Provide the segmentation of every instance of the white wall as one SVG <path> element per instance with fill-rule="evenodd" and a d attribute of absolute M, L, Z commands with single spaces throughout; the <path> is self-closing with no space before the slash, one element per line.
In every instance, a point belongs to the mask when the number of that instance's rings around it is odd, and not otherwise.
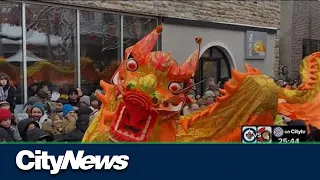
<path fill-rule="evenodd" d="M 201 52 L 203 52 L 212 45 L 219 45 L 226 49 L 229 53 L 230 61 L 230 65 L 241 71 L 244 71 L 245 45 L 245 31 L 237 31 L 217 29 L 195 27 L 178 25 L 163 24 L 162 43 L 162 51 L 171 52 L 174 58 L 180 64 L 184 62 L 191 54 L 197 47 L 197 45 L 194 41 L 194 37 L 201 36 L 203 39 L 202 48 Z M 267 43 L 266 47 L 267 51 L 267 55 L 265 60 L 249 60 L 247 61 L 251 66 L 259 68 L 262 72 L 262 73 L 270 76 L 274 76 L 275 52 L 275 35 L 268 34 L 267 39 Z"/>

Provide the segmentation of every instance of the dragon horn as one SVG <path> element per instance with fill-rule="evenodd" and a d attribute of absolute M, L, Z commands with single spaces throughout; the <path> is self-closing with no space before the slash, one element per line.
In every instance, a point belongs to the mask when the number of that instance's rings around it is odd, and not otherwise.
<path fill-rule="evenodd" d="M 261 74 L 260 70 L 259 70 L 256 68 L 251 67 L 248 63 L 245 63 L 245 68 L 248 74 Z"/>
<path fill-rule="evenodd" d="M 162 31 L 162 27 L 163 26 L 159 25 L 152 32 L 147 35 L 133 46 L 132 53 L 133 56 L 138 63 L 140 62 L 141 63 L 145 62 L 145 59 L 148 53 L 150 53 L 153 49 L 157 42 L 158 38 Z"/>
<path fill-rule="evenodd" d="M 247 63 L 245 63 L 245 68 L 248 74 L 249 73 L 254 71 L 254 69 Z"/>
<path fill-rule="evenodd" d="M 202 41 L 202 38 L 200 37 L 196 37 L 198 38 L 195 38 L 196 43 L 199 45 L 197 50 L 195 50 L 192 54 L 180 67 L 176 66 L 174 66 L 170 69 L 169 74 L 172 78 L 179 80 L 183 80 L 192 78 L 193 77 L 196 70 L 197 70 L 199 57 L 200 55 L 200 49 Z"/>

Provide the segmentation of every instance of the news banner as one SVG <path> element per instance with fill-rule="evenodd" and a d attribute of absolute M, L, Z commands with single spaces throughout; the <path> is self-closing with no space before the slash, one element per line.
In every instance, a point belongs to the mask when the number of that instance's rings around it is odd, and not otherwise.
<path fill-rule="evenodd" d="M 292 172 L 294 165 L 298 165 L 301 172 L 307 173 L 288 173 L 285 178 L 292 179 L 306 179 L 305 175 L 316 174 L 318 166 L 312 164 L 320 161 L 318 154 L 320 147 L 316 144 L 309 144 L 291 145 L 307 141 L 306 127 L 270 126 L 243 126 L 241 134 L 243 142 L 236 144 L 192 143 L 119 143 L 89 144 L 72 143 L 64 144 L 1 144 L 0 149 L 0 169 L 1 179 L 69 179 L 83 179 L 87 180 L 104 179 L 132 179 L 147 180 L 182 179 L 186 180 L 203 179 L 234 179 L 256 177 L 260 180 L 271 178 L 268 176 L 261 176 L 261 169 L 272 167 L 280 161 L 287 165 L 276 165 L 280 168 L 271 168 L 272 176 L 282 177 L 284 172 Z M 311 158 L 310 162 L 305 163 Z"/>
<path fill-rule="evenodd" d="M 242 129 L 242 142 L 245 143 L 270 143 L 289 144 L 293 144 L 307 141 L 307 131 L 306 126 L 243 126 Z"/>

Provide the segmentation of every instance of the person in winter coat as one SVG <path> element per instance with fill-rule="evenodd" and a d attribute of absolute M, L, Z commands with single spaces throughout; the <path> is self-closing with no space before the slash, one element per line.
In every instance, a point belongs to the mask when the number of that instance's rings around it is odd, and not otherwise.
<path fill-rule="evenodd" d="M 38 102 L 34 104 L 31 109 L 31 115 L 30 117 L 37 121 L 39 124 L 41 129 L 43 123 L 47 121 L 48 121 L 48 116 L 45 111 L 45 105 L 42 103 Z"/>
<path fill-rule="evenodd" d="M 23 141 L 27 141 L 27 133 L 28 131 L 33 129 L 36 128 L 40 128 L 40 127 L 39 123 L 32 118 L 27 118 L 29 119 L 26 119 L 19 121 L 17 125 L 19 133 Z"/>
<path fill-rule="evenodd" d="M 75 129 L 76 121 L 78 117 L 74 110 L 73 106 L 72 106 L 69 104 L 65 104 L 63 107 L 63 118 L 64 116 L 63 124 L 64 132 L 70 132 L 74 130 Z"/>
<path fill-rule="evenodd" d="M 26 141 L 31 142 L 50 142 L 54 140 L 52 135 L 39 128 L 35 127 L 37 128 L 30 129 L 32 130 L 27 131 L 26 136 Z"/>
<path fill-rule="evenodd" d="M 53 135 L 56 135 L 64 133 L 63 122 L 63 117 L 60 115 L 56 113 L 51 113 L 49 117 L 52 123 L 44 123 L 42 127 L 43 130 Z"/>
<path fill-rule="evenodd" d="M 88 107 L 80 107 L 77 112 L 78 117 L 85 114 L 90 115 L 94 112 L 93 111 L 92 108 Z"/>
<path fill-rule="evenodd" d="M 12 113 L 7 109 L 2 108 L 1 110 L 0 108 L 0 138 L 4 140 L 5 142 L 9 142 L 14 141 L 14 134 L 10 127 L 11 127 Z"/>
<path fill-rule="evenodd" d="M 68 96 L 69 98 L 69 104 L 75 107 L 79 107 L 79 100 L 81 96 L 82 95 L 78 93 L 80 92 L 75 88 L 71 88 L 70 87 Z"/>
<path fill-rule="evenodd" d="M 89 120 L 90 116 L 88 114 L 84 114 L 80 116 L 76 122 L 76 129 L 68 133 L 63 134 L 56 136 L 55 135 L 55 140 L 58 141 L 75 142 L 81 142 L 84 135 L 86 131 L 89 126 Z"/>
<path fill-rule="evenodd" d="M 14 87 L 10 85 L 10 80 L 8 75 L 4 73 L 0 73 L 0 102 L 5 101 L 9 103 L 10 105 L 10 109 L 13 114 L 15 107 L 15 89 Z"/>

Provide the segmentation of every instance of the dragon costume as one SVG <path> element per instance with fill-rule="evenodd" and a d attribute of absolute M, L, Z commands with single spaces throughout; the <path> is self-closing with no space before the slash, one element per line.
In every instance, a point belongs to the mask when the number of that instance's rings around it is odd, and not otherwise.
<path fill-rule="evenodd" d="M 303 83 L 296 89 L 292 90 L 283 88 L 279 88 L 279 97 L 278 112 L 293 119 L 297 119 L 304 120 L 307 125 L 311 125 L 320 130 L 320 113 L 319 109 L 320 105 L 320 82 L 319 84 L 320 76 L 319 66 L 320 62 L 320 53 L 316 52 L 304 58 L 301 63 L 300 68 L 300 78 Z"/>
<path fill-rule="evenodd" d="M 311 88 L 312 78 L 305 78 L 305 83 L 294 94 L 278 87 L 272 78 L 261 74 L 259 70 L 246 65 L 247 73 L 242 73 L 232 69 L 232 78 L 224 84 L 224 89 L 220 89 L 221 96 L 217 97 L 215 103 L 185 116 L 180 115 L 183 106 L 193 100 L 188 97 L 188 91 L 192 86 L 191 82 L 198 65 L 201 38 L 195 39 L 199 46 L 185 62 L 180 67 L 169 53 L 158 51 L 153 53 L 152 51 L 162 30 L 161 25 L 134 45 L 126 49 L 124 60 L 115 73 L 110 84 L 100 81 L 104 94 L 97 93 L 97 97 L 101 100 L 103 104 L 100 111 L 91 124 L 85 134 L 82 142 L 104 142 L 108 141 L 119 142 L 143 142 L 147 141 L 164 142 L 190 142 L 195 141 L 199 142 L 222 141 L 228 142 L 241 140 L 241 125 L 273 125 L 277 112 L 278 97 L 293 101 L 296 97 L 308 94 L 306 90 Z M 310 62 L 306 60 L 305 64 L 309 66 Z"/>

